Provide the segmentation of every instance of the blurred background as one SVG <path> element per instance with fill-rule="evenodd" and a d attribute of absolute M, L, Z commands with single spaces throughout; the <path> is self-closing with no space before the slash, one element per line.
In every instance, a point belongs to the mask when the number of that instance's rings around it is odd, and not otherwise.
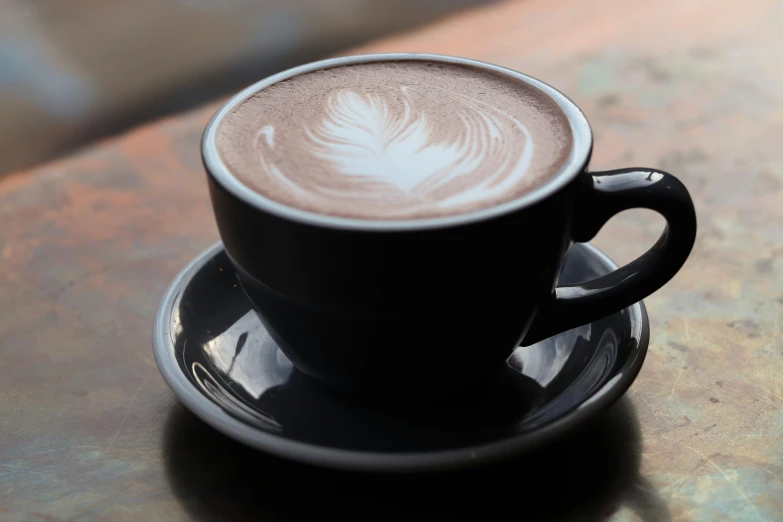
<path fill-rule="evenodd" d="M 469 6 L 490 3 L 494 0 L 0 0 L 0 174 L 23 168 L 63 155 L 89 142 L 119 132 L 140 123 L 189 108 L 229 94 L 276 71 L 327 56 L 371 38 L 411 28 Z"/>

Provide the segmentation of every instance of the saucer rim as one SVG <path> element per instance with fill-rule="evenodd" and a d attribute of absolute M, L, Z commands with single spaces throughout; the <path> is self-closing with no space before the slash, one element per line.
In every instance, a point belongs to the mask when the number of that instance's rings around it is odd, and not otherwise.
<path fill-rule="evenodd" d="M 222 242 L 218 241 L 191 260 L 175 277 L 160 301 L 155 316 L 152 339 L 153 356 L 164 380 L 182 404 L 203 421 L 224 434 L 244 444 L 278 457 L 312 465 L 350 471 L 377 472 L 413 472 L 450 470 L 488 464 L 520 455 L 544 446 L 580 425 L 618 400 L 633 383 L 642 367 L 648 350 L 650 329 L 646 308 L 642 300 L 628 307 L 632 333 L 640 341 L 623 366 L 611 380 L 571 411 L 551 423 L 529 432 L 478 445 L 463 448 L 424 452 L 387 453 L 334 448 L 293 440 L 255 428 L 230 415 L 195 388 L 182 371 L 176 359 L 169 332 L 170 311 L 194 275 L 224 248 Z M 602 263 L 611 269 L 616 269 L 617 265 L 599 249 L 587 243 L 579 243 L 580 247 L 588 249 Z"/>

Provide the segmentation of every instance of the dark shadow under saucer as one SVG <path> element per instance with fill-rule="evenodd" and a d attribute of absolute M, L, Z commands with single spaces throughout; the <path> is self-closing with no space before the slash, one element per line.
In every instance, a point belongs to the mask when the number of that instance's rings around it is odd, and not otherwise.
<path fill-rule="evenodd" d="M 163 376 L 180 399 L 194 413 L 219 430 L 247 444 L 282 457 L 339 468 L 365 470 L 393 470 L 448 469 L 503 459 L 537 448 L 572 429 L 618 399 L 631 384 L 643 362 L 649 334 L 646 313 L 640 303 L 598 321 L 558 335 L 534 345 L 517 349 L 488 388 L 477 389 L 448 405 L 416 408 L 375 409 L 329 394 L 293 368 L 265 330 L 238 285 L 229 262 L 220 245 L 213 246 L 180 274 L 160 305 L 154 335 L 154 352 Z M 578 244 L 569 249 L 561 276 L 563 284 L 585 281 L 614 269 L 612 262 L 592 246 Z"/>
<path fill-rule="evenodd" d="M 540 450 L 482 467 L 449 472 L 386 474 L 349 472 L 315 467 L 273 457 L 223 436 L 179 405 L 172 407 L 164 432 L 163 455 L 168 484 L 191 519 L 206 522 L 252 520 L 515 520 L 604 522 L 621 510 L 628 510 L 644 521 L 663 522 L 671 520 L 671 515 L 656 489 L 640 472 L 642 442 L 639 424 L 631 400 L 623 397 L 614 405 Z"/>

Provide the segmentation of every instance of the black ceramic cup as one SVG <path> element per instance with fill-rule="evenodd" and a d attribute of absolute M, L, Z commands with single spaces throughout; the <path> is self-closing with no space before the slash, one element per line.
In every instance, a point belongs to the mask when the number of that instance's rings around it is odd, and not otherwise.
<path fill-rule="evenodd" d="M 291 69 L 256 83 L 233 97 L 214 116 L 204 132 L 202 152 L 218 229 L 240 283 L 267 329 L 298 369 L 324 385 L 361 400 L 387 403 L 436 400 L 479 386 L 499 368 L 515 348 L 592 321 L 629 306 L 656 291 L 676 274 L 688 257 L 696 236 L 696 218 L 689 192 L 675 176 L 652 168 L 631 168 L 602 172 L 588 171 L 593 138 L 587 120 L 577 106 L 557 90 L 529 76 L 490 64 L 448 56 L 413 54 L 361 55 L 322 61 Z M 569 120 L 574 146 L 560 171 L 539 187 L 510 202 L 454 216 L 436 218 L 382 221 L 335 217 L 296 209 L 272 200 L 242 184 L 222 162 L 215 145 L 215 130 L 222 118 L 244 100 L 268 86 L 306 72 L 342 65 L 392 60 L 424 60 L 462 64 L 505 75 L 538 88 L 557 103 Z M 629 208 L 647 208 L 659 212 L 667 222 L 658 242 L 640 258 L 608 275 L 575 285 L 557 285 L 564 254 L 572 242 L 588 242 L 611 216 Z"/>

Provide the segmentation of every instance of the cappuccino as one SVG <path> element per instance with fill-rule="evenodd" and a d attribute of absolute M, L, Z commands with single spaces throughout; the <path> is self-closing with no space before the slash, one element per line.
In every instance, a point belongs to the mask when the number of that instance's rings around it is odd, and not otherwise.
<path fill-rule="evenodd" d="M 531 85 L 511 77 L 465 65 L 413 60 L 351 64 L 306 73 L 268 86 L 240 104 L 218 124 L 215 144 L 222 161 L 240 182 L 269 199 L 294 208 L 327 215 L 372 220 L 431 218 L 465 213 L 507 202 L 531 191 L 558 173 L 571 151 L 572 139 L 569 121 L 555 101 Z"/>

